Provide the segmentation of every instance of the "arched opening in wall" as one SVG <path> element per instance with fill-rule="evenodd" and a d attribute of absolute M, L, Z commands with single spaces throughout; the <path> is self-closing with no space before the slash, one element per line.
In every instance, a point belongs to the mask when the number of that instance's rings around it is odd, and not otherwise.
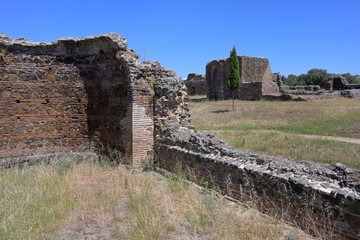
<path fill-rule="evenodd" d="M 195 95 L 195 87 L 192 87 L 192 95 Z"/>

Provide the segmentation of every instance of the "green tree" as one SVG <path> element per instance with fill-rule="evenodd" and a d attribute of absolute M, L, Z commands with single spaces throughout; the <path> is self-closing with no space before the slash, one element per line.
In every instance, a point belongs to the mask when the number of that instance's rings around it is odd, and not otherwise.
<path fill-rule="evenodd" d="M 232 92 L 232 99 L 233 111 L 235 111 L 234 102 L 235 96 L 235 92 L 241 85 L 241 81 L 240 74 L 238 57 L 237 55 L 235 46 L 234 46 L 232 51 L 230 52 L 229 67 L 227 78 L 227 86 Z"/>
<path fill-rule="evenodd" d="M 352 75 L 349 73 L 344 73 L 346 74 L 341 74 L 341 76 L 345 77 L 347 81 L 351 84 L 357 83 L 356 76 Z"/>
<path fill-rule="evenodd" d="M 288 75 L 288 77 L 283 76 L 283 83 L 286 85 L 292 86 L 297 85 L 318 85 L 322 88 L 324 88 L 328 79 L 332 74 L 328 73 L 326 69 L 320 69 L 314 68 L 309 70 L 308 70 L 306 74 L 301 74 L 297 76 L 293 74 Z M 345 77 L 348 82 L 351 83 L 360 83 L 360 76 L 352 75 L 349 73 L 345 73 L 343 74 L 339 74 L 344 77 Z"/>
<path fill-rule="evenodd" d="M 307 74 L 299 74 L 301 75 L 297 76 L 296 80 L 296 84 L 294 85 L 306 85 L 307 80 L 305 80 L 309 77 L 308 76 Z"/>
<path fill-rule="evenodd" d="M 305 78 L 305 85 L 318 85 L 323 88 L 324 88 L 328 78 L 329 78 L 330 74 L 328 74 L 326 69 L 321 69 L 313 68 L 308 71 Z"/>
<path fill-rule="evenodd" d="M 289 74 L 287 78 L 287 80 L 285 84 L 290 85 L 288 86 L 293 86 L 297 84 L 297 76 L 293 74 Z"/>

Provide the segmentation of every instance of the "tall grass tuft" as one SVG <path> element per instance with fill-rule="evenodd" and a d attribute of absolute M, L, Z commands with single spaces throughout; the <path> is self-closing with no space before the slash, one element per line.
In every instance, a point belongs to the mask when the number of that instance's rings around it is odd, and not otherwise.
<path fill-rule="evenodd" d="M 85 160 L 70 156 L 67 160 L 64 156 L 51 161 L 53 165 L 48 164 L 19 167 L 0 171 L 0 235 L 2 239 L 83 239 L 87 238 L 100 239 L 104 238 L 117 239 L 252 239 L 278 239 L 285 235 L 290 228 L 279 220 L 265 216 L 253 209 L 234 204 L 225 200 L 217 193 L 209 189 L 202 189 L 187 180 L 193 178 L 186 172 L 179 170 L 176 177 L 164 177 L 152 172 L 130 171 L 121 166 L 114 167 L 91 159 Z M 306 236 L 299 231 L 291 230 L 297 236 Z"/>

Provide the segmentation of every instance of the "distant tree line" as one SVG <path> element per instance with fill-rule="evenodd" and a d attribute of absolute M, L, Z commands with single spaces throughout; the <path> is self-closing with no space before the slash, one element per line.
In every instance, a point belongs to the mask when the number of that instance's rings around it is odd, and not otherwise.
<path fill-rule="evenodd" d="M 318 85 L 323 88 L 324 88 L 327 80 L 330 76 L 335 75 L 331 73 L 328 73 L 326 69 L 320 69 L 314 68 L 309 70 L 306 74 L 301 74 L 297 76 L 293 74 L 288 75 L 287 77 L 283 75 L 282 76 L 282 80 L 285 85 L 293 86 L 298 85 Z M 347 73 L 343 74 L 338 74 L 340 75 L 346 78 L 346 79 L 349 83 L 353 83 L 360 84 L 360 76 L 358 75 L 351 75 L 350 73 Z"/>

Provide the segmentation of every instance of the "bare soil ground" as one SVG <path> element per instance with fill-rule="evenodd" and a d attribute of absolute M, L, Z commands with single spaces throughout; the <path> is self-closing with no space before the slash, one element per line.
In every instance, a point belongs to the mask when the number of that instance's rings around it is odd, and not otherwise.
<path fill-rule="evenodd" d="M 287 133 L 279 131 L 269 130 L 261 130 L 259 131 L 266 132 L 273 132 L 285 135 L 291 135 L 306 138 L 316 139 L 329 140 L 344 142 L 351 143 L 360 144 L 360 138 L 341 137 L 339 136 L 329 136 L 319 135 L 313 134 L 315 135 L 307 134 L 297 134 Z"/>

